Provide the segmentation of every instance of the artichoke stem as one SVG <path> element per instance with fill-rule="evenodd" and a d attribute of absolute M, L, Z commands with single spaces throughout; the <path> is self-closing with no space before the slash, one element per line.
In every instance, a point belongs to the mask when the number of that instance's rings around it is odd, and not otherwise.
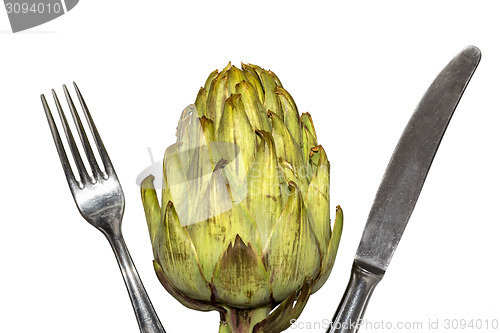
<path fill-rule="evenodd" d="M 221 320 L 219 329 L 219 333 L 252 333 L 254 326 L 259 322 L 266 318 L 269 314 L 271 310 L 271 305 L 262 307 L 250 309 L 241 309 L 226 307 L 227 313 L 221 317 Z"/>

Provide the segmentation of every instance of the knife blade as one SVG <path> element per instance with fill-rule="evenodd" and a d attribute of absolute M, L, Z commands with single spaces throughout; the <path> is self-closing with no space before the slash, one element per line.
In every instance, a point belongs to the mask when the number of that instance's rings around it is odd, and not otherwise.
<path fill-rule="evenodd" d="M 361 324 L 364 313 L 373 290 L 383 277 L 405 229 L 416 203 L 439 145 L 451 118 L 481 58 L 480 49 L 470 45 L 453 58 L 439 74 L 425 93 L 403 132 L 385 172 L 373 203 L 354 261 L 348 286 L 334 316 L 327 332 L 346 333 L 357 332 Z"/>

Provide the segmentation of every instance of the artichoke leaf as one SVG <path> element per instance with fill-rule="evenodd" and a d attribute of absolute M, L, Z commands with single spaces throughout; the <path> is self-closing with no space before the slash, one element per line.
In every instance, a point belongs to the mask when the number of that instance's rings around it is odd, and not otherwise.
<path fill-rule="evenodd" d="M 256 90 L 259 99 L 262 105 L 264 105 L 265 101 L 264 92 L 262 85 L 259 79 L 259 77 L 253 68 L 254 65 L 248 64 L 244 64 L 242 63 L 241 65 L 244 72 L 247 80 Z"/>
<path fill-rule="evenodd" d="M 227 305 L 239 308 L 254 307 L 271 303 L 271 294 L 270 285 L 268 279 L 268 274 L 260 257 L 250 243 L 246 244 L 242 241 L 241 237 L 237 234 L 233 242 L 230 243 L 227 249 L 223 254 L 218 262 L 214 272 L 212 282 L 217 299 Z"/>
<path fill-rule="evenodd" d="M 144 179 L 141 183 L 141 197 L 146 217 L 150 239 L 152 244 L 154 243 L 154 239 L 157 232 L 158 227 L 161 222 L 161 212 L 156 191 L 154 187 L 154 176 L 150 175 Z"/>
<path fill-rule="evenodd" d="M 189 200 L 187 182 L 187 178 L 184 169 L 182 168 L 181 155 L 182 154 L 179 150 L 180 143 L 177 143 L 167 148 L 164 158 L 163 169 L 163 179 L 162 202 L 161 206 L 162 208 L 162 216 L 164 216 L 166 208 L 169 202 L 173 202 L 175 206 L 177 214 L 181 217 L 181 221 L 186 220 L 189 206 Z"/>
<path fill-rule="evenodd" d="M 227 72 L 228 79 L 227 84 L 228 95 L 235 94 L 236 92 L 236 85 L 246 78 L 244 74 L 241 70 L 234 66 L 231 66 L 231 67 Z"/>
<path fill-rule="evenodd" d="M 289 296 L 266 318 L 255 325 L 252 332 L 255 333 L 282 332 L 291 326 L 292 320 L 297 319 L 303 311 L 311 293 L 312 283 L 311 279 L 307 279 L 299 291 L 294 292 Z"/>
<path fill-rule="evenodd" d="M 188 201 L 189 199 L 187 220 L 181 220 L 181 225 L 185 226 L 185 225 L 207 219 L 194 216 L 196 211 L 194 208 L 199 207 L 204 204 L 205 194 L 212 178 L 212 166 L 210 149 L 208 145 L 204 146 L 201 146 L 194 149 L 194 153 L 186 175 L 187 181 L 186 185 L 188 189 Z"/>
<path fill-rule="evenodd" d="M 306 193 L 308 185 L 307 172 L 306 165 L 301 155 L 301 150 L 299 145 L 298 145 L 281 119 L 273 113 L 269 112 L 269 116 L 272 121 L 272 125 L 273 129 L 272 134 L 275 144 L 276 152 L 281 170 L 287 182 L 293 181 L 298 185 L 303 193 Z"/>
<path fill-rule="evenodd" d="M 291 96 L 284 88 L 278 87 L 276 90 L 277 97 L 284 115 L 284 123 L 288 129 L 291 135 L 294 139 L 296 143 L 300 144 L 302 141 L 302 133 L 301 122 L 298 114 L 296 105 Z"/>
<path fill-rule="evenodd" d="M 313 293 L 320 289 L 324 284 L 327 280 L 331 273 L 336 257 L 337 252 L 341 237 L 343 226 L 343 213 L 341 207 L 337 205 L 336 210 L 336 216 L 333 231 L 330 239 L 326 256 L 326 260 L 319 273 L 318 278 L 314 283 L 313 287 L 312 292 Z"/>
<path fill-rule="evenodd" d="M 282 212 L 282 201 L 280 171 L 278 167 L 274 142 L 270 133 L 263 131 L 257 131 L 257 134 L 262 138 L 254 161 L 247 175 L 247 191 L 246 204 L 250 214 L 254 219 L 262 241 L 266 242 L 270 235 Z"/>
<path fill-rule="evenodd" d="M 321 257 L 316 239 L 311 229 L 307 219 L 303 200 L 298 186 L 294 183 L 290 181 L 290 185 L 291 192 L 286 205 L 265 247 L 262 256 L 267 269 L 271 271 L 271 287 L 275 301 L 280 302 L 286 298 L 290 293 L 298 289 L 306 278 L 312 278 L 316 276 L 320 268 L 321 261 Z"/>
<path fill-rule="evenodd" d="M 223 73 L 220 73 L 214 80 L 211 85 L 207 98 L 207 117 L 213 121 L 214 125 L 214 129 L 217 130 L 222 113 L 223 107 L 225 101 L 229 96 L 226 90 L 227 76 L 223 76 Z"/>
<path fill-rule="evenodd" d="M 249 169 L 256 150 L 256 142 L 257 138 L 248 118 L 245 111 L 244 106 L 241 100 L 241 95 L 231 95 L 226 102 L 218 130 L 217 131 L 217 140 L 224 142 L 234 143 L 238 148 L 243 159 L 236 159 L 235 163 L 231 164 L 235 166 L 235 176 L 239 178 L 244 177 Z"/>
<path fill-rule="evenodd" d="M 197 112 L 197 116 L 200 118 L 208 116 L 207 115 L 206 103 L 207 101 L 207 91 L 205 88 L 201 87 L 196 98 L 195 103 L 196 108 Z"/>
<path fill-rule="evenodd" d="M 269 73 L 274 80 L 278 87 L 282 87 L 282 84 L 279 78 L 278 77 L 273 71 L 269 70 L 268 71 Z"/>
<path fill-rule="evenodd" d="M 200 118 L 200 122 L 203 133 L 205 136 L 205 141 L 206 141 L 209 146 L 211 142 L 215 141 L 215 138 L 214 125 L 212 120 L 204 116 Z M 215 164 L 212 165 L 215 166 Z"/>
<path fill-rule="evenodd" d="M 210 88 L 213 80 L 217 77 L 219 73 L 217 69 L 212 72 L 211 73 L 208 77 L 205 83 L 204 88 L 207 91 L 209 91 Z"/>
<path fill-rule="evenodd" d="M 211 291 L 207 281 L 203 275 L 197 255 L 196 250 L 185 227 L 181 226 L 173 203 L 169 202 L 167 206 L 164 223 L 159 224 L 158 234 L 155 240 L 155 258 L 162 268 L 168 280 L 172 281 L 178 289 L 188 297 L 206 301 L 210 301 L 211 297 Z"/>
<path fill-rule="evenodd" d="M 264 91 L 264 106 L 266 110 L 269 110 L 276 114 L 283 120 L 283 112 L 280 107 L 277 97 L 275 93 L 277 88 L 277 85 L 275 81 L 268 71 L 264 70 L 257 66 L 253 66 L 254 71 L 255 71 L 259 78 Z"/>
<path fill-rule="evenodd" d="M 323 266 L 326 255 L 328 244 L 331 238 L 330 213 L 330 207 L 329 186 L 330 182 L 329 163 L 325 152 L 323 148 L 319 145 L 319 151 L 314 154 L 319 156 L 319 160 L 317 170 L 310 183 L 305 200 L 305 204 L 309 220 L 314 233 L 318 241 L 323 260 L 322 261 Z"/>
<path fill-rule="evenodd" d="M 303 164 L 303 160 L 300 152 L 300 148 L 296 140 L 291 134 L 289 130 L 281 118 L 277 117 L 275 113 L 269 112 L 267 116 L 271 119 L 273 131 L 272 132 L 273 138 L 275 142 L 276 148 L 277 156 L 290 163 L 296 168 L 300 168 Z"/>
<path fill-rule="evenodd" d="M 314 139 L 314 146 L 318 145 L 317 144 L 317 138 L 316 133 L 312 119 L 311 115 L 307 112 L 306 113 L 302 113 L 301 118 L 300 116 L 302 122 L 307 128 L 312 135 Z"/>
<path fill-rule="evenodd" d="M 241 99 L 245 110 L 253 129 L 264 130 L 270 132 L 271 130 L 271 125 L 267 117 L 264 107 L 256 94 L 254 86 L 250 83 L 246 81 L 242 81 L 236 85 L 236 94 L 240 94 L 242 96 Z"/>
<path fill-rule="evenodd" d="M 187 225 L 187 228 L 196 249 L 204 276 L 209 280 L 211 280 L 216 265 L 220 258 L 220 256 L 227 248 L 230 242 L 234 240 L 237 234 L 246 242 L 250 242 L 255 249 L 260 253 L 262 245 L 256 225 L 243 202 L 238 204 L 233 203 L 231 199 L 232 195 L 230 189 L 227 185 L 227 181 L 221 169 L 219 169 L 213 172 L 212 180 L 207 190 L 205 204 L 198 207 L 192 207 L 196 210 L 201 210 L 200 214 L 205 214 L 206 220 L 200 222 Z"/>
<path fill-rule="evenodd" d="M 199 301 L 192 299 L 188 297 L 175 287 L 171 281 L 169 281 L 161 266 L 154 259 L 153 261 L 154 267 L 157 277 L 164 288 L 178 301 L 183 305 L 188 308 L 195 310 L 202 311 L 211 311 L 215 310 L 221 313 L 225 313 L 226 311 L 223 307 L 212 304 L 208 302 Z"/>

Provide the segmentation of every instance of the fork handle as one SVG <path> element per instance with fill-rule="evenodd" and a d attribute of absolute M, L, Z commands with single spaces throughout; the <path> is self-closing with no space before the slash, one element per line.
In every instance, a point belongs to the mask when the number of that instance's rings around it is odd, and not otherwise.
<path fill-rule="evenodd" d="M 143 333 L 166 333 L 156 313 L 139 276 L 121 233 L 114 235 L 110 235 L 106 232 L 105 235 L 109 242 L 113 250 L 117 260 L 125 283 L 127 288 L 140 330 Z"/>

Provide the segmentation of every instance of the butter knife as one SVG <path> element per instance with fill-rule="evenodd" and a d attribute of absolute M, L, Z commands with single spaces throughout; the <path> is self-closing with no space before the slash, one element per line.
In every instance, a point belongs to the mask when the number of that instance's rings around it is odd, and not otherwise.
<path fill-rule="evenodd" d="M 450 120 L 459 101 L 481 58 L 480 49 L 470 45 L 453 58 L 437 77 L 424 95 L 402 134 L 386 170 L 372 206 L 354 261 L 348 286 L 332 320 L 328 333 L 349 333 L 358 331 L 369 300 L 375 287 L 383 277 L 400 240 L 420 193 L 436 152 Z"/>

